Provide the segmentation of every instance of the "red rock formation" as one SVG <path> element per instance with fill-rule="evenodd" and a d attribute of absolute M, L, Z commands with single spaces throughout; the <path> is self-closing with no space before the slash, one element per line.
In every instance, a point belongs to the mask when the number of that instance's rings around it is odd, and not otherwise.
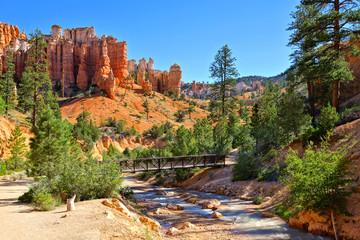
<path fill-rule="evenodd" d="M 10 25 L 7 23 L 0 23 L 0 71 L 3 71 L 5 67 L 4 63 L 5 63 L 7 49 L 10 44 L 13 44 L 13 51 L 18 51 L 19 49 L 19 53 L 15 53 L 14 57 L 16 72 L 17 79 L 21 78 L 21 74 L 24 69 L 24 63 L 26 58 L 26 54 L 21 54 L 20 52 L 27 50 L 27 43 L 23 40 L 28 39 L 24 31 L 20 34 L 19 28 L 16 26 Z"/>
<path fill-rule="evenodd" d="M 180 93 L 181 87 L 181 82 L 182 72 L 180 66 L 176 63 L 170 67 L 169 78 L 169 86 L 167 90 L 173 90 L 176 92 Z"/>
<path fill-rule="evenodd" d="M 16 38 L 25 39 L 27 39 L 27 37 L 24 31 L 23 32 L 21 35 L 19 29 L 17 26 L 10 25 L 7 23 L 1 23 L 0 21 L 0 54 L 5 52 L 1 52 L 4 48 L 10 44 L 12 44 L 14 43 Z"/>
<path fill-rule="evenodd" d="M 98 86 L 106 91 L 108 95 L 111 99 L 115 99 L 115 95 L 116 81 L 117 81 L 114 76 L 113 71 L 110 65 L 110 59 L 108 55 L 107 41 L 102 41 L 101 58 L 100 63 L 93 79 L 92 78 L 92 82 Z"/>
<path fill-rule="evenodd" d="M 70 87 L 75 86 L 85 90 L 90 84 L 95 83 L 101 88 L 108 92 L 109 96 L 114 97 L 112 90 L 114 85 L 119 85 L 125 88 L 133 88 L 134 79 L 126 79 L 130 72 L 136 74 L 137 84 L 144 87 L 144 91 L 152 92 L 152 90 L 163 92 L 170 90 L 174 90 L 180 93 L 181 72 L 180 65 L 174 64 L 170 69 L 170 73 L 166 71 L 154 71 L 154 62 L 150 57 L 148 63 L 145 59 L 141 59 L 137 65 L 135 60 L 127 61 L 127 46 L 126 42 L 117 42 L 116 38 L 104 35 L 101 39 L 96 35 L 93 27 L 87 28 L 65 29 L 63 33 L 61 26 L 53 25 L 52 30 L 50 35 L 44 35 L 46 41 L 48 45 L 47 50 L 47 57 L 49 64 L 49 75 L 53 82 L 60 81 L 64 84 L 65 93 L 70 93 Z M 20 39 L 26 38 L 26 34 L 20 34 L 19 28 L 0 23 L 0 56 L 2 56 L 0 63 L 1 70 L 4 61 L 4 57 L 2 53 L 4 50 L 4 46 L 10 43 L 15 43 L 14 50 L 16 74 L 19 79 L 24 69 L 28 46 L 26 41 Z M 105 81 L 103 84 L 100 79 Z"/>
<path fill-rule="evenodd" d="M 172 65 L 170 69 L 170 73 L 166 71 L 162 71 L 154 70 L 154 62 L 150 57 L 148 63 L 144 58 L 140 60 L 138 66 L 135 60 L 130 60 L 128 63 L 128 72 L 136 73 L 137 77 L 137 84 L 141 86 L 144 85 L 143 90 L 148 90 L 151 84 L 153 90 L 162 93 L 166 91 L 173 90 L 180 93 L 181 85 L 181 80 L 182 74 L 180 66 L 177 64 Z M 143 85 L 144 81 L 149 81 L 149 83 L 147 82 Z M 146 72 L 148 77 L 146 79 Z"/>
<path fill-rule="evenodd" d="M 86 44 L 83 44 L 81 47 L 80 63 L 77 78 L 77 86 L 82 89 L 88 88 L 87 87 L 89 82 L 88 71 L 87 72 L 88 66 L 86 60 L 85 62 L 86 50 Z"/>
<path fill-rule="evenodd" d="M 146 94 L 148 96 L 152 96 L 153 94 L 153 87 L 150 81 L 146 80 L 142 82 L 142 89 L 145 95 Z"/>

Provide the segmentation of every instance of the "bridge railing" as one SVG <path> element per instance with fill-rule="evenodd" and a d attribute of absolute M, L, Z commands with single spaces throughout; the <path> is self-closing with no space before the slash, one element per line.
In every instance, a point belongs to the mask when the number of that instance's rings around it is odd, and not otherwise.
<path fill-rule="evenodd" d="M 185 156 L 163 157 L 144 158 L 136 159 L 128 159 L 120 160 L 119 163 L 122 169 L 122 172 L 136 172 L 158 170 L 168 170 L 184 168 L 206 167 L 219 166 L 225 166 L 225 156 L 221 156 L 214 154 L 207 154 L 205 155 L 193 155 Z"/>

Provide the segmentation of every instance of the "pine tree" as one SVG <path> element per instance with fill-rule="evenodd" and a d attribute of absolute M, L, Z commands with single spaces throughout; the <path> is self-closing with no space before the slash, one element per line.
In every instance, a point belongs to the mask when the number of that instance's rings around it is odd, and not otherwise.
<path fill-rule="evenodd" d="M 355 45 L 343 42 L 350 39 L 354 40 L 353 32 L 359 29 L 360 23 L 360 12 L 358 0 L 347 0 L 343 1 L 337 0 L 302 0 L 296 11 L 293 15 L 294 20 L 289 29 L 295 32 L 291 36 L 289 45 L 297 47 L 300 57 L 295 58 L 295 63 L 305 66 L 314 63 L 318 66 L 316 70 L 310 68 L 309 70 L 314 70 L 313 75 L 323 82 L 329 82 L 332 86 L 332 105 L 338 109 L 339 105 L 339 90 L 341 82 L 349 81 L 355 79 L 352 73 L 349 69 L 349 63 L 345 60 L 345 55 L 355 56 L 359 51 Z M 311 78 L 304 81 L 311 81 Z"/>
<path fill-rule="evenodd" d="M 47 47 L 47 45 L 42 34 L 39 30 L 35 30 L 34 34 L 30 34 L 31 38 L 29 41 L 30 47 L 28 51 L 28 60 L 26 63 L 26 67 L 28 67 L 28 76 L 25 76 L 30 79 L 28 84 L 31 85 L 32 105 L 33 110 L 32 113 L 32 121 L 34 127 L 37 121 L 37 115 L 41 106 L 39 105 L 41 98 L 45 104 L 56 110 L 56 114 L 59 114 L 56 95 L 52 92 L 52 84 L 49 76 L 48 69 L 47 55 L 45 50 Z M 30 87 L 27 84 L 26 87 Z"/>
<path fill-rule="evenodd" d="M 19 82 L 18 95 L 18 106 L 22 111 L 27 112 L 33 107 L 33 96 L 32 92 L 33 88 L 33 84 L 31 76 L 31 68 L 30 66 L 26 66 L 24 72 L 22 73 L 22 77 L 20 83 Z"/>
<path fill-rule="evenodd" d="M 16 170 L 23 169 L 25 164 L 25 160 L 26 152 L 27 145 L 25 144 L 26 138 L 22 136 L 22 132 L 19 126 L 17 125 L 12 133 L 12 135 L 9 140 L 8 143 L 7 148 L 9 148 L 10 149 L 11 157 L 6 160 L 7 168 L 7 169 L 12 170 Z"/>
<path fill-rule="evenodd" d="M 5 66 L 6 71 L 2 78 L 0 78 L 0 95 L 5 102 L 5 113 L 8 114 L 8 110 L 14 108 L 15 106 L 15 89 L 16 85 L 14 81 L 15 69 L 13 54 L 13 53 L 10 48 L 9 48 L 7 52 L 7 57 L 6 61 Z"/>
<path fill-rule="evenodd" d="M 143 101 L 145 102 L 141 105 L 144 107 L 144 111 L 145 111 L 147 115 L 147 119 L 149 119 L 149 114 L 150 110 L 149 109 L 149 105 L 147 97 L 146 96 L 146 101 Z"/>
<path fill-rule="evenodd" d="M 195 110 L 193 102 L 190 101 L 189 104 L 188 111 L 189 115 L 189 119 L 191 119 L 191 113 L 195 112 Z"/>
<path fill-rule="evenodd" d="M 206 154 L 213 153 L 214 151 L 214 145 L 213 130 L 211 125 L 207 118 L 203 118 L 201 119 L 200 119 L 194 124 L 193 129 L 193 133 L 197 143 L 195 144 L 197 145 L 199 150 L 199 154 Z"/>
<path fill-rule="evenodd" d="M 215 60 L 210 66 L 210 71 L 211 77 L 217 81 L 212 85 L 212 97 L 217 100 L 221 100 L 221 113 L 223 117 L 226 112 L 226 104 L 227 98 L 231 93 L 235 91 L 235 86 L 236 82 L 235 78 L 239 75 L 235 66 L 236 58 L 232 57 L 232 53 L 230 48 L 226 45 L 221 48 L 215 56 Z"/>
<path fill-rule="evenodd" d="M 217 124 L 214 128 L 214 133 L 213 133 L 215 145 L 214 143 L 215 151 L 215 153 L 219 155 L 225 155 L 231 151 L 232 147 L 233 137 L 229 134 L 228 129 L 228 123 L 226 119 L 227 118 L 221 118 Z"/>
<path fill-rule="evenodd" d="M 278 106 L 278 114 L 279 124 L 282 130 L 282 134 L 284 137 L 288 137 L 293 133 L 297 138 L 303 128 L 310 124 L 309 116 L 304 113 L 305 107 L 305 100 L 296 92 L 295 87 L 292 85 L 287 88 L 285 93 L 283 93 L 280 99 Z"/>
<path fill-rule="evenodd" d="M 48 105 L 44 105 L 44 109 L 40 113 L 37 119 L 37 125 L 31 130 L 35 137 L 31 139 L 30 147 L 31 151 L 29 157 L 34 168 L 33 170 L 37 174 L 43 174 L 50 178 L 54 177 L 56 174 L 56 166 L 63 160 L 69 157 L 70 143 L 72 136 L 70 132 L 72 125 L 61 120 Z"/>

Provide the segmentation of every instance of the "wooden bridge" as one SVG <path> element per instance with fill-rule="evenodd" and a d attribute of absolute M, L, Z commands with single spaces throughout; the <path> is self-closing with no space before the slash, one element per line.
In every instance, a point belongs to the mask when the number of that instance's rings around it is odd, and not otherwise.
<path fill-rule="evenodd" d="M 225 166 L 225 155 L 221 156 L 214 154 L 208 154 L 204 155 L 194 155 L 186 156 L 164 157 L 143 158 L 137 159 L 125 159 L 120 161 L 119 163 L 123 172 L 132 172 L 153 171 L 179 169 L 191 168 L 200 167 L 208 167 Z"/>

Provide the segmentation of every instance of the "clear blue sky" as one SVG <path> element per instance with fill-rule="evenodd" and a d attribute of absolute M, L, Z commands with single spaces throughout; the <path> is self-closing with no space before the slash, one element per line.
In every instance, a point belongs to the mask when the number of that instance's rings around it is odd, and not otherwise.
<path fill-rule="evenodd" d="M 18 0 L 16 1 L 2 1 L 0 21 L 17 25 L 28 33 L 38 28 L 44 33 L 50 33 L 52 24 L 62 25 L 63 29 L 90 26 L 94 26 L 97 35 L 102 36 L 103 34 L 112 35 L 120 41 L 126 41 L 128 45 L 128 59 L 154 58 L 155 69 L 169 70 L 170 65 L 176 62 L 181 65 L 183 73 L 183 81 L 188 82 L 195 80 L 199 82 L 213 81 L 209 78 L 209 66 L 218 50 L 223 45 L 228 44 L 237 60 L 236 64 L 241 76 L 255 75 L 268 76 L 276 75 L 284 71 L 290 65 L 289 56 L 291 49 L 287 45 L 289 34 L 286 30 L 291 20 L 290 15 L 300 0 L 253 0 L 249 1 L 241 0 L 154 0 L 82 1 L 78 0 L 68 1 L 42 1 L 36 0 L 26 1 Z"/>

